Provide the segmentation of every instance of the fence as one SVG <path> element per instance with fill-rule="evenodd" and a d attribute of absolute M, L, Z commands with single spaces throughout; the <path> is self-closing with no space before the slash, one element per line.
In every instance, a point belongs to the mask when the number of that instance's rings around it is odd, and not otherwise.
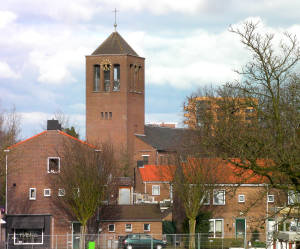
<path fill-rule="evenodd" d="M 78 234 L 54 235 L 47 235 L 27 234 L 25 233 L 21 235 L 9 234 L 6 243 L 6 248 L 11 249 L 16 248 L 37 249 L 41 248 L 45 249 L 79 249 L 82 241 L 84 241 L 85 249 L 133 249 L 138 248 L 160 249 L 164 248 L 169 249 L 188 249 L 190 245 L 197 249 L 227 249 L 231 248 L 235 249 L 242 248 L 246 249 L 255 248 L 272 248 L 272 240 L 269 235 L 266 243 L 266 234 L 259 234 L 255 233 L 249 234 L 208 234 L 200 233 L 191 235 L 187 234 L 128 234 L 130 235 L 112 233 L 108 234 L 90 234 L 82 235 Z"/>

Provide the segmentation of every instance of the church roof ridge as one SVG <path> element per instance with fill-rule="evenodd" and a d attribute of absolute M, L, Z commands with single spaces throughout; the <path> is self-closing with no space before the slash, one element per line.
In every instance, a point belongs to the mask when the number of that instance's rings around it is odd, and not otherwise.
<path fill-rule="evenodd" d="M 101 44 L 98 47 L 92 54 L 92 55 L 111 54 L 124 54 L 136 56 L 140 57 L 139 56 L 124 39 L 117 31 L 112 32 L 109 37 Z"/>

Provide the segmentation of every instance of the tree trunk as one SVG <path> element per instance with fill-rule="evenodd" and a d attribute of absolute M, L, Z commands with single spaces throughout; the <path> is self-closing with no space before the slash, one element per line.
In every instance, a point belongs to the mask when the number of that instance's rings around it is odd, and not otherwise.
<path fill-rule="evenodd" d="M 191 218 L 190 220 L 189 218 L 189 249 L 195 249 L 195 230 L 196 220 L 195 218 Z"/>
<path fill-rule="evenodd" d="M 87 229 L 87 228 L 86 224 L 82 224 L 80 228 L 80 249 L 85 249 L 85 237 Z"/>

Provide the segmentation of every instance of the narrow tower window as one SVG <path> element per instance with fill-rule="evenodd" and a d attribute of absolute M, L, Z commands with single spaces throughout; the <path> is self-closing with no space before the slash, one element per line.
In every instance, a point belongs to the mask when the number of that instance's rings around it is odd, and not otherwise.
<path fill-rule="evenodd" d="M 100 86 L 100 66 L 98 65 L 94 65 L 94 78 L 93 91 L 99 91 L 100 89 L 99 90 Z"/>
<path fill-rule="evenodd" d="M 104 68 L 104 91 L 109 92 L 110 90 L 110 65 L 106 65 Z"/>
<path fill-rule="evenodd" d="M 113 87 L 113 91 L 119 91 L 120 89 L 120 66 L 119 64 L 115 64 L 114 67 L 114 76 Z"/>

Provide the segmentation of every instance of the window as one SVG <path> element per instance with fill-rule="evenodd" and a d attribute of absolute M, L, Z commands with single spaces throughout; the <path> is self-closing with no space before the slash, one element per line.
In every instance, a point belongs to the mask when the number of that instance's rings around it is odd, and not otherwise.
<path fill-rule="evenodd" d="M 108 112 L 105 112 L 105 119 L 108 119 Z"/>
<path fill-rule="evenodd" d="M 101 119 L 104 119 L 104 112 L 101 112 Z"/>
<path fill-rule="evenodd" d="M 44 196 L 47 197 L 51 196 L 51 189 L 44 189 Z"/>
<path fill-rule="evenodd" d="M 142 155 L 143 163 L 143 165 L 148 165 L 149 163 L 149 155 Z"/>
<path fill-rule="evenodd" d="M 65 196 L 65 189 L 59 189 L 58 192 L 58 196 Z"/>
<path fill-rule="evenodd" d="M 115 64 L 114 67 L 114 74 L 113 87 L 113 91 L 119 91 L 120 89 L 120 66 L 119 64 Z"/>
<path fill-rule="evenodd" d="M 223 219 L 210 219 L 209 222 L 209 237 L 218 238 L 223 237 Z"/>
<path fill-rule="evenodd" d="M 132 224 L 125 224 L 125 231 L 127 232 L 131 232 L 132 230 Z"/>
<path fill-rule="evenodd" d="M 43 244 L 43 229 L 15 229 L 14 232 L 14 244 Z"/>
<path fill-rule="evenodd" d="M 48 157 L 48 165 L 47 167 L 48 173 L 59 173 L 60 169 L 60 158 L 58 157 Z"/>
<path fill-rule="evenodd" d="M 238 194 L 238 202 L 240 203 L 244 203 L 245 201 L 245 195 L 244 194 L 240 194 L 239 196 Z"/>
<path fill-rule="evenodd" d="M 293 205 L 300 202 L 300 193 L 298 193 L 292 190 L 291 190 L 289 191 L 288 192 L 288 203 L 289 205 Z"/>
<path fill-rule="evenodd" d="M 210 205 L 210 193 L 208 191 L 204 194 L 203 201 L 203 205 Z"/>
<path fill-rule="evenodd" d="M 108 227 L 108 231 L 111 232 L 115 232 L 115 224 L 109 224 Z"/>
<path fill-rule="evenodd" d="M 109 92 L 110 90 L 110 65 L 105 65 L 104 70 L 104 91 Z"/>
<path fill-rule="evenodd" d="M 29 191 L 29 200 L 36 200 L 36 188 L 30 188 Z"/>
<path fill-rule="evenodd" d="M 216 205 L 225 205 L 225 190 L 214 190 L 213 193 L 213 204 Z"/>
<path fill-rule="evenodd" d="M 100 90 L 100 65 L 94 65 L 94 78 L 93 87 L 93 91 L 97 91 L 96 92 Z"/>
<path fill-rule="evenodd" d="M 150 224 L 144 224 L 144 231 L 150 231 Z"/>
<path fill-rule="evenodd" d="M 160 195 L 160 185 L 152 185 L 152 195 Z"/>
<path fill-rule="evenodd" d="M 274 195 L 268 195 L 267 198 L 268 203 L 273 203 L 275 198 Z"/>
<path fill-rule="evenodd" d="M 112 119 L 112 112 L 109 112 L 109 119 Z"/>

